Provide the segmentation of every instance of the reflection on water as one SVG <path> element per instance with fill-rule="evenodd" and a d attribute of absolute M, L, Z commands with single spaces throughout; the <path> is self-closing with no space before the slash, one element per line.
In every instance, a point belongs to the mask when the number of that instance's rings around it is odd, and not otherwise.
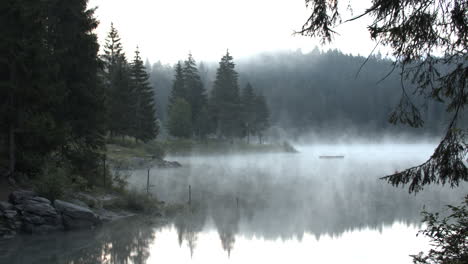
<path fill-rule="evenodd" d="M 188 202 L 188 185 L 192 190 L 192 204 L 168 223 L 160 223 L 139 219 L 128 220 L 100 229 L 88 232 L 60 234 L 48 237 L 22 238 L 1 246 L 0 263 L 76 263 L 159 263 L 164 260 L 173 263 L 220 263 L 224 262 L 241 263 L 269 261 L 275 263 L 293 262 L 346 263 L 410 263 L 409 254 L 417 252 L 427 246 L 427 241 L 415 237 L 420 221 L 420 211 L 424 205 L 431 210 L 441 210 L 445 204 L 458 203 L 468 189 L 466 185 L 456 189 L 433 186 L 415 196 L 402 189 L 392 187 L 376 178 L 424 161 L 431 153 L 433 146 L 419 145 L 357 146 L 327 146 L 301 149 L 301 154 L 281 154 L 210 156 L 191 158 L 176 158 L 186 166 L 175 170 L 152 170 L 151 181 L 155 195 L 168 202 Z M 143 189 L 146 182 L 146 171 L 135 171 L 131 179 L 133 185 Z M 318 155 L 345 155 L 343 160 L 320 160 Z"/>

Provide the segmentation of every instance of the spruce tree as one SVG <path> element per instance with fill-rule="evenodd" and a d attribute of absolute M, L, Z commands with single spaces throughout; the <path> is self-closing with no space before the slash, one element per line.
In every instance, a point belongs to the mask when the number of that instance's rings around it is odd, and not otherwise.
<path fill-rule="evenodd" d="M 111 136 L 118 135 L 128 135 L 128 130 L 129 124 L 125 117 L 129 118 L 127 112 L 131 111 L 131 107 L 133 96 L 131 96 L 131 92 L 128 67 L 125 55 L 122 50 L 122 46 L 118 32 L 111 22 L 111 27 L 107 37 L 102 58 L 104 66 L 103 78 L 103 82 L 106 88 L 107 127 Z"/>
<path fill-rule="evenodd" d="M 240 100 L 238 82 L 238 74 L 235 70 L 235 65 L 233 61 L 233 57 L 227 52 L 225 56 L 224 55 L 219 63 L 219 67 L 217 70 L 216 77 L 211 95 L 211 106 L 216 129 L 217 131 L 218 137 L 231 138 L 229 139 L 240 136 L 241 130 Z"/>
<path fill-rule="evenodd" d="M 136 98 L 133 84 L 130 75 L 130 66 L 127 62 L 125 57 L 122 55 L 117 61 L 114 68 L 112 80 L 113 90 L 108 99 L 109 103 L 107 104 L 111 107 L 108 111 L 109 120 L 108 122 L 114 135 L 118 135 L 123 137 L 132 135 L 132 127 L 134 119 L 133 113 L 135 112 L 136 102 Z"/>
<path fill-rule="evenodd" d="M 112 71 L 114 65 L 118 63 L 119 58 L 123 55 L 123 49 L 118 31 L 117 30 L 111 22 L 111 27 L 106 39 L 104 49 L 104 54 L 102 57 L 103 63 L 104 61 L 104 66 L 108 73 Z"/>
<path fill-rule="evenodd" d="M 255 96 L 254 106 L 255 104 L 255 115 L 253 131 L 257 134 L 260 143 L 263 143 L 263 135 L 265 130 L 269 128 L 270 124 L 269 119 L 270 115 L 268 107 L 265 98 L 262 94 Z"/>
<path fill-rule="evenodd" d="M 140 140 L 145 142 L 155 138 L 159 131 L 159 127 L 156 118 L 154 98 L 154 93 L 148 81 L 149 77 L 144 67 L 143 62 L 140 56 L 140 53 L 137 46 L 134 59 L 131 65 L 131 78 L 134 91 L 133 95 L 135 99 L 135 105 L 133 113 L 133 117 L 132 136 L 134 136 L 136 140 Z"/>
<path fill-rule="evenodd" d="M 171 136 L 182 138 L 187 138 L 191 137 L 192 133 L 192 117 L 190 104 L 182 98 L 176 98 L 169 112 L 169 116 L 168 129 Z"/>
<path fill-rule="evenodd" d="M 202 109 L 206 104 L 207 99 L 205 90 L 198 71 L 195 60 L 193 58 L 192 54 L 189 54 L 188 59 L 184 63 L 183 72 L 184 87 L 185 97 L 191 108 L 192 116 L 192 122 L 195 135 L 200 136 L 200 132 L 201 128 L 197 125 L 203 125 L 203 120 L 199 120 L 199 115 Z"/>
<path fill-rule="evenodd" d="M 27 172 L 37 172 L 43 161 L 51 151 L 55 150 L 63 141 L 64 136 L 61 129 L 54 121 L 54 107 L 62 102 L 62 98 L 57 91 L 61 88 L 51 81 L 54 70 L 49 60 L 49 51 L 44 41 L 47 34 L 45 26 L 46 18 L 46 5 L 38 1 L 8 0 L 0 3 L 0 42 L 0 140 L 5 149 L 0 149 L 0 155 L 5 155 L 1 160 L 8 160 L 8 171 L 6 175 L 12 180 L 16 171 Z"/>
<path fill-rule="evenodd" d="M 249 82 L 245 87 L 242 92 L 241 98 L 242 110 L 242 123 L 244 131 L 244 134 L 247 138 L 247 142 L 251 141 L 250 140 L 250 136 L 253 132 L 255 127 L 255 121 L 256 117 L 255 113 L 256 107 L 256 96 L 252 87 Z"/>
<path fill-rule="evenodd" d="M 98 57 L 99 45 L 97 41 L 97 36 L 94 32 L 99 22 L 94 18 L 94 9 L 87 9 L 87 0 L 68 1 L 50 0 L 47 6 L 47 17 L 45 27 L 47 31 L 47 44 L 50 54 L 50 62 L 55 71 L 53 82 L 60 86 L 61 92 L 59 93 L 63 98 L 63 103 L 57 106 L 55 122 L 66 129 L 64 144 L 60 149 L 63 155 L 71 161 L 78 172 L 87 175 L 92 175 L 91 171 L 95 170 L 98 165 L 98 154 L 104 146 L 105 123 L 104 88 L 98 77 L 98 71 L 100 64 Z"/>
<path fill-rule="evenodd" d="M 185 90 L 184 79 L 183 70 L 182 66 L 180 62 L 179 61 L 176 65 L 175 70 L 175 74 L 173 83 L 170 96 L 169 97 L 168 111 L 169 113 L 171 107 L 175 102 L 177 98 L 182 98 L 188 101 L 188 99 L 187 94 Z"/>

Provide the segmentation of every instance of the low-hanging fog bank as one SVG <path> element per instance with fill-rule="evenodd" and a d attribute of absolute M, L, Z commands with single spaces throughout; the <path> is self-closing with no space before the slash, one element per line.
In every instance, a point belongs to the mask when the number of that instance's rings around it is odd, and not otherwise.
<path fill-rule="evenodd" d="M 421 219 L 420 213 L 424 206 L 430 210 L 441 210 L 445 204 L 458 204 L 468 189 L 466 184 L 454 189 L 444 186 L 429 186 L 416 195 L 408 193 L 406 188 L 395 188 L 378 178 L 422 163 L 432 154 L 435 144 L 355 144 L 349 145 L 323 145 L 296 146 L 301 152 L 297 154 L 247 154 L 185 157 L 168 157 L 182 162 L 183 167 L 175 170 L 152 168 L 149 182 L 154 186 L 151 190 L 158 198 L 168 202 L 188 203 L 190 185 L 192 204 L 195 209 L 186 215 L 182 215 L 175 223 L 180 232 L 200 232 L 207 228 L 216 230 L 226 238 L 232 238 L 239 234 L 250 236 L 264 237 L 270 239 L 280 238 L 302 237 L 305 232 L 314 234 L 318 237 L 325 234 L 339 235 L 348 230 L 367 228 L 378 229 L 396 222 L 403 222 L 409 224 L 419 224 Z M 146 170 L 134 172 L 130 179 L 131 185 L 140 190 L 144 190 L 146 185 Z M 321 155 L 345 156 L 341 159 L 320 159 Z"/>

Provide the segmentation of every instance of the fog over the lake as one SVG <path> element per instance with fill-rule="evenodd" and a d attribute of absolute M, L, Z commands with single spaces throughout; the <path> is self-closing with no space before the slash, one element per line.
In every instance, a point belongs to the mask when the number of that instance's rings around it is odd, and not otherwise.
<path fill-rule="evenodd" d="M 75 0 L 1 0 L 0 15 L 0 264 L 143 264 L 162 263 L 221 264 L 269 263 L 426 264 L 465 263 L 468 253 L 466 245 L 468 197 L 468 111 L 467 0 L 416 1 L 412 0 L 174 0 Z"/>
<path fill-rule="evenodd" d="M 230 255 L 232 263 L 242 263 L 243 257 L 256 258 L 257 254 L 248 253 L 248 245 L 257 247 L 257 253 L 277 245 L 281 247 L 280 251 L 271 254 L 271 263 L 276 263 L 291 246 L 295 245 L 291 252 L 299 262 L 314 259 L 321 261 L 334 259 L 317 252 L 310 256 L 302 245 L 314 245 L 326 252 L 331 250 L 329 243 L 352 259 L 350 263 L 375 263 L 387 243 L 393 247 L 393 254 L 380 263 L 409 262 L 409 249 L 419 250 L 428 242 L 415 236 L 416 230 L 422 227 L 420 211 L 424 208 L 430 211 L 445 211 L 445 205 L 459 202 L 468 189 L 466 183 L 454 189 L 447 186 L 431 185 L 416 195 L 408 193 L 406 187 L 396 188 L 378 178 L 421 163 L 430 156 L 438 141 L 434 140 L 429 143 L 410 143 L 404 142 L 366 143 L 295 145 L 299 153 L 281 153 L 259 154 L 249 153 L 185 156 L 171 156 L 167 158 L 180 161 L 184 166 L 179 169 L 166 169 L 150 168 L 151 193 L 167 203 L 186 203 L 189 199 L 189 185 L 191 189 L 191 206 L 169 222 L 128 220 L 96 232 L 69 235 L 64 244 L 53 245 L 51 238 L 46 242 L 40 239 L 48 251 L 55 248 L 58 259 L 64 262 L 85 259 L 100 259 L 102 253 L 117 264 L 127 259 L 132 263 L 149 263 L 153 260 L 165 258 L 161 250 L 181 250 L 177 257 L 173 257 L 174 263 L 183 263 L 190 259 L 194 262 L 217 259 L 222 262 Z M 130 186 L 144 192 L 146 187 L 147 169 L 128 171 Z M 16 242 L 27 252 L 37 247 L 31 242 Z M 49 259 L 49 254 L 45 254 L 35 262 L 25 257 L 29 263 L 41 263 Z M 353 248 L 355 243 L 366 246 L 366 253 L 358 249 L 346 250 Z M 16 264 L 23 257 L 5 254 Z M 344 156 L 340 158 L 324 159 L 319 156 Z M 89 245 L 89 239 L 96 241 Z"/>

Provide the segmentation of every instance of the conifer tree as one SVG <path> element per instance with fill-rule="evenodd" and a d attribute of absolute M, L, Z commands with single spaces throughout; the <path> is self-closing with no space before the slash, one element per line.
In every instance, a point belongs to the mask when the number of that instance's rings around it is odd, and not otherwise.
<path fill-rule="evenodd" d="M 0 2 L 0 40 L 0 141 L 4 140 L 5 152 L 1 151 L 0 155 L 6 153 L 6 157 L 0 157 L 0 159 L 8 160 L 8 171 L 6 175 L 9 179 L 13 179 L 17 171 L 33 170 L 37 173 L 38 166 L 33 161 L 42 162 L 46 155 L 56 148 L 59 144 L 63 143 L 61 129 L 54 124 L 54 112 L 48 107 L 57 105 L 61 103 L 61 98 L 58 94 L 59 86 L 51 83 L 52 71 L 49 63 L 48 50 L 44 44 L 46 33 L 44 25 L 46 17 L 44 15 L 46 6 L 41 2 L 17 0 L 8 0 Z"/>
<path fill-rule="evenodd" d="M 115 64 L 117 64 L 119 59 L 123 53 L 123 48 L 121 42 L 120 43 L 121 40 L 118 32 L 114 26 L 111 22 L 111 27 L 106 39 L 104 49 L 104 54 L 102 57 L 103 63 L 104 61 L 104 66 L 108 73 L 111 72 Z"/>
<path fill-rule="evenodd" d="M 171 136 L 182 138 L 187 138 L 191 137 L 192 133 L 192 117 L 190 104 L 182 98 L 176 98 L 172 106 L 169 111 L 169 116 L 168 129 Z"/>
<path fill-rule="evenodd" d="M 259 142 L 262 143 L 264 131 L 270 126 L 269 119 L 270 114 L 269 111 L 265 98 L 262 94 L 255 96 L 254 106 L 255 104 L 255 113 L 254 126 L 253 130 L 257 135 L 259 139 Z"/>
<path fill-rule="evenodd" d="M 187 101 L 188 100 L 186 91 L 185 90 L 183 71 L 183 70 L 182 66 L 180 62 L 178 62 L 175 68 L 175 74 L 173 83 L 170 96 L 169 97 L 168 111 L 169 113 L 171 107 L 175 102 L 177 98 L 182 98 L 186 100 Z"/>
<path fill-rule="evenodd" d="M 185 97 L 191 108 L 192 116 L 193 131 L 195 135 L 200 136 L 200 127 L 197 125 L 203 125 L 203 120 L 199 120 L 199 115 L 202 109 L 206 104 L 207 99 L 205 90 L 198 71 L 195 60 L 193 58 L 192 54 L 188 54 L 188 59 L 184 63 L 183 72 L 184 87 Z"/>
<path fill-rule="evenodd" d="M 93 32 L 99 23 L 94 16 L 94 9 L 87 9 L 87 0 L 67 1 L 49 0 L 47 6 L 45 25 L 47 32 L 46 40 L 49 51 L 49 65 L 55 69 L 53 82 L 60 86 L 62 99 L 62 104 L 56 105 L 55 117 L 55 124 L 64 127 L 64 141 L 60 149 L 64 156 L 71 161 L 76 169 L 86 175 L 92 175 L 88 172 L 97 168 L 99 151 L 104 147 L 105 119 L 104 96 L 104 88 L 98 77 L 98 71 L 100 64 L 98 57 L 99 45 L 97 41 L 97 35 Z"/>
<path fill-rule="evenodd" d="M 235 65 L 233 61 L 233 57 L 227 52 L 225 56 L 223 56 L 219 64 L 211 96 L 211 106 L 216 129 L 217 131 L 218 137 L 232 138 L 240 136 L 241 132 L 240 100 L 238 82 L 238 74 L 235 70 Z"/>
<path fill-rule="evenodd" d="M 128 64 L 126 60 L 125 55 L 122 50 L 122 46 L 118 32 L 111 22 L 111 28 L 107 37 L 102 58 L 104 66 L 103 81 L 106 88 L 107 127 L 111 136 L 118 135 L 129 135 L 128 130 L 129 126 L 128 114 L 132 109 L 134 98 L 130 86 Z"/>
<path fill-rule="evenodd" d="M 256 109 L 256 96 L 252 87 L 249 82 L 245 87 L 242 92 L 241 98 L 242 108 L 242 122 L 244 133 L 247 138 L 247 142 L 251 141 L 250 140 L 250 136 L 253 132 L 255 127 L 256 115 L 255 111 Z"/>
<path fill-rule="evenodd" d="M 143 62 L 140 56 L 140 53 L 137 46 L 134 59 L 131 65 L 130 73 L 134 92 L 135 102 L 132 131 L 132 136 L 134 136 L 136 140 L 140 140 L 145 142 L 155 138 L 159 131 L 159 127 L 156 118 L 154 98 L 154 93 L 148 81 L 149 77 L 144 67 Z"/>
<path fill-rule="evenodd" d="M 132 136 L 132 127 L 134 119 L 133 113 L 135 112 L 136 102 L 135 90 L 130 76 L 130 66 L 127 62 L 125 56 L 121 55 L 117 61 L 114 68 L 112 81 L 113 89 L 108 99 L 110 108 L 108 111 L 109 121 L 108 120 L 109 126 L 114 135 L 125 136 Z"/>

